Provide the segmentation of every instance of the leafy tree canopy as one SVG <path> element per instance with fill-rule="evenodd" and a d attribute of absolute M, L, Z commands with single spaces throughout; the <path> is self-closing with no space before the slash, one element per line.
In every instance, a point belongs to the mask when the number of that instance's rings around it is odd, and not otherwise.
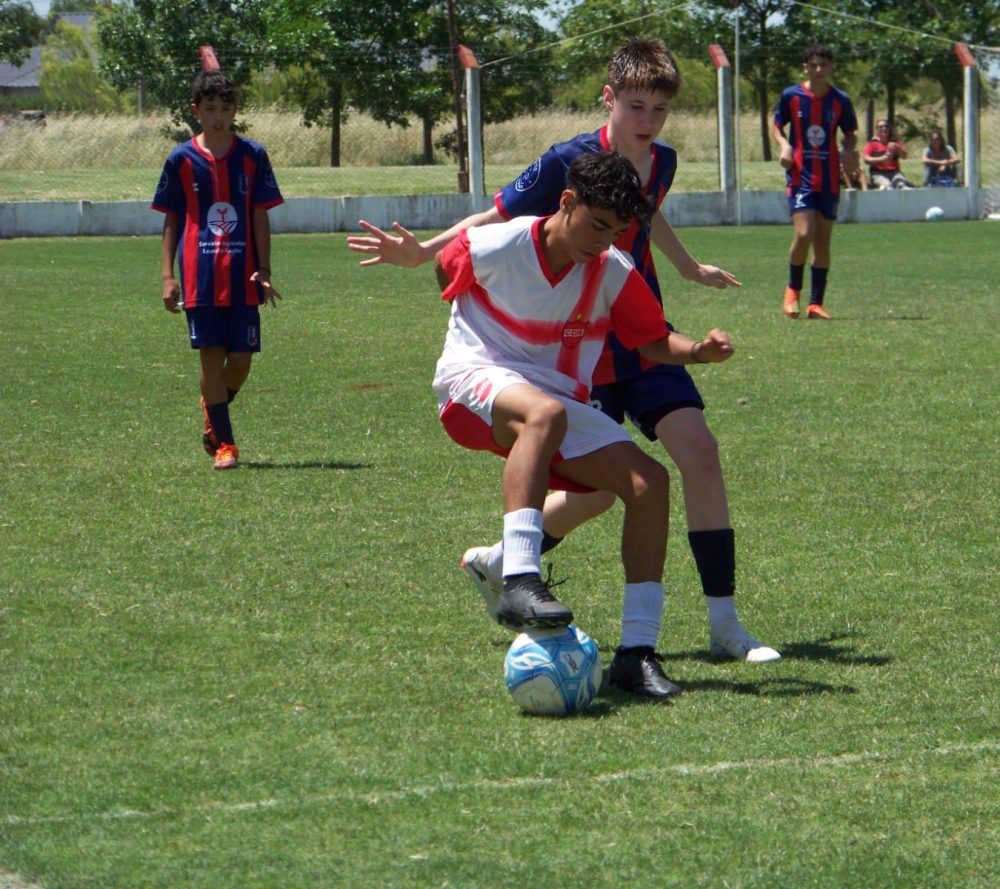
<path fill-rule="evenodd" d="M 30 50 L 44 29 L 44 21 L 35 14 L 31 5 L 23 0 L 12 2 L 0 0 L 0 60 L 17 66 L 21 65 L 28 56 Z"/>

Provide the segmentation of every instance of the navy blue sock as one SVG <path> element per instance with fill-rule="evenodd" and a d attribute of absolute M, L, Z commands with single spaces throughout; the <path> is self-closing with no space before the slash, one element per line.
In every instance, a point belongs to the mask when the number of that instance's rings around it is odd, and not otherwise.
<path fill-rule="evenodd" d="M 814 265 L 811 268 L 811 290 L 810 305 L 823 305 L 829 268 L 819 268 Z"/>
<path fill-rule="evenodd" d="M 704 594 L 711 597 L 724 597 L 733 596 L 735 589 L 735 545 L 733 528 L 691 532 L 687 535 L 701 580 Z"/>
<path fill-rule="evenodd" d="M 541 553 L 544 554 L 555 548 L 564 538 L 560 538 L 554 537 L 543 530 L 543 536 L 541 548 Z"/>
<path fill-rule="evenodd" d="M 796 265 L 789 263 L 789 276 L 788 287 L 798 292 L 803 288 L 805 264 Z"/>
<path fill-rule="evenodd" d="M 206 407 L 217 442 L 222 443 L 235 444 L 229 414 L 228 403 L 223 402 L 218 404 L 208 405 Z"/>

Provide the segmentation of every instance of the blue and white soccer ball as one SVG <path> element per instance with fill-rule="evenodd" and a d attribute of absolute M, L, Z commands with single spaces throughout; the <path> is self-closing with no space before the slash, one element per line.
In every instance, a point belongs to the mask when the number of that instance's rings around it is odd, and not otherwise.
<path fill-rule="evenodd" d="M 603 675 L 602 663 L 596 643 L 574 626 L 549 629 L 532 628 L 520 634 L 513 642 L 505 658 L 505 683 L 514 701 L 526 712 L 538 715 L 562 716 L 581 711 L 589 705 L 598 693 Z"/>
<path fill-rule="evenodd" d="M 945 215 L 944 210 L 941 208 L 936 206 L 932 206 L 925 212 L 925 219 L 928 221 L 939 221 L 944 219 Z"/>

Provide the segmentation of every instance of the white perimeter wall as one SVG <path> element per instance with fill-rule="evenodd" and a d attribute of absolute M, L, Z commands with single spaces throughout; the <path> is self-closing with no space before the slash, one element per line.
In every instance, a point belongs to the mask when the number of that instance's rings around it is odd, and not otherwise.
<path fill-rule="evenodd" d="M 320 233 L 358 231 L 361 218 L 384 229 L 396 220 L 409 229 L 444 229 L 468 215 L 491 205 L 491 197 L 453 194 L 374 197 L 292 198 L 270 212 L 274 233 Z M 22 202 L 0 203 L 0 238 L 155 235 L 161 233 L 163 216 L 141 201 L 109 202 Z M 967 188 L 871 192 L 843 191 L 839 213 L 839 222 L 864 223 L 924 220 L 925 211 L 934 205 L 943 209 L 947 220 L 985 218 L 988 208 L 1000 207 L 1000 189 L 980 189 L 973 197 Z M 746 192 L 726 194 L 722 192 L 682 193 L 667 196 L 666 213 L 673 227 L 732 225 L 785 224 L 790 220 L 784 191 Z"/>

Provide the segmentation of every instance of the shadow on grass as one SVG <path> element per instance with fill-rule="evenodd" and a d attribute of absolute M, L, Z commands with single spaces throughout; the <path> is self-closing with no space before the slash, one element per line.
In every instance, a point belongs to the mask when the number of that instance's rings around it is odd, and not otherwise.
<path fill-rule="evenodd" d="M 926 322 L 935 320 L 930 316 L 920 314 L 914 315 L 893 315 L 877 314 L 868 316 L 855 316 L 847 318 L 842 318 L 838 317 L 830 320 L 838 321 L 842 323 L 862 323 L 866 324 L 882 322 L 884 323 L 905 322 Z"/>
<path fill-rule="evenodd" d="M 277 469 L 292 470 L 314 469 L 333 470 L 349 470 L 370 469 L 374 468 L 374 464 L 364 464 L 318 461 L 308 461 L 306 462 L 289 462 L 285 463 L 265 462 L 241 462 L 240 467 L 245 469 L 258 470 L 273 470 Z"/>
<path fill-rule="evenodd" d="M 794 660 L 819 661 L 856 666 L 870 666 L 875 667 L 886 666 L 892 662 L 892 658 L 884 655 L 867 655 L 859 654 L 855 646 L 843 644 L 845 640 L 852 638 L 853 633 L 831 633 L 827 636 L 808 641 L 783 643 L 778 646 L 783 662 Z M 684 661 L 695 660 L 724 665 L 737 662 L 713 657 L 707 648 L 692 652 L 667 653 L 663 655 L 664 661 Z"/>

